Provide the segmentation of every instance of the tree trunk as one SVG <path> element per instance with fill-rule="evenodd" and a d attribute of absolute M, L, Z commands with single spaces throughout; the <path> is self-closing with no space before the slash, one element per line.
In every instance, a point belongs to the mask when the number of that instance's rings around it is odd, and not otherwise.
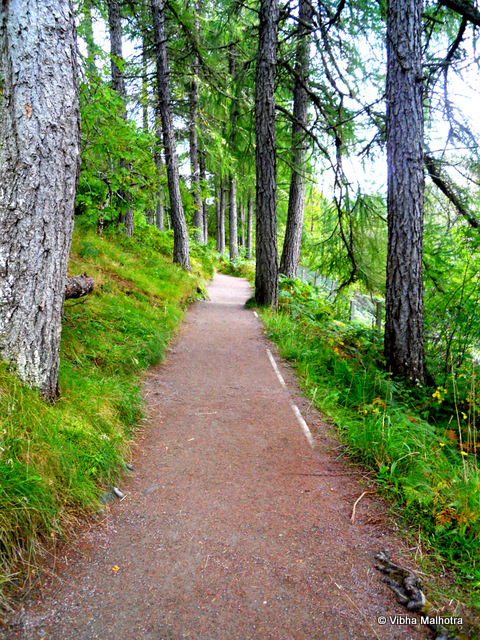
<path fill-rule="evenodd" d="M 237 217 L 236 181 L 232 174 L 229 178 L 229 251 L 230 261 L 237 259 L 239 254 L 238 249 L 238 240 Z"/>
<path fill-rule="evenodd" d="M 388 368 L 395 376 L 408 379 L 412 382 L 424 382 L 423 289 L 422 266 L 424 185 L 423 138 L 422 71 L 422 3 L 411 0 L 389 0 L 387 16 L 387 126 L 386 131 L 388 174 L 388 234 L 385 335 L 385 354 Z"/>
<path fill-rule="evenodd" d="M 216 247 L 218 252 L 223 255 L 225 251 L 225 202 L 226 198 L 225 185 L 225 180 L 222 175 L 219 180 L 219 184 L 218 186 L 219 192 L 218 197 L 219 201 L 217 223 L 217 240 Z"/>
<path fill-rule="evenodd" d="M 163 232 L 165 228 L 165 219 L 164 196 L 163 187 L 159 184 L 157 193 L 156 210 L 156 225 L 159 231 Z M 159 180 L 163 172 L 163 162 L 161 148 L 161 126 L 159 117 L 157 118 L 156 135 L 156 143 L 154 153 L 154 158 L 157 171 L 157 177 Z"/>
<path fill-rule="evenodd" d="M 118 61 L 123 61 L 122 36 L 122 29 L 120 9 L 118 0 L 107 0 L 108 19 L 109 25 L 110 41 L 111 69 L 112 89 L 116 91 L 121 97 L 123 104 L 123 111 L 122 116 L 125 120 L 127 116 L 126 109 L 126 105 L 127 99 L 124 76 L 121 63 L 119 67 Z M 125 234 L 130 237 L 133 236 L 134 228 L 134 213 L 132 208 L 128 207 L 125 213 L 120 213 L 119 217 L 119 221 L 125 225 Z M 118 201 L 121 203 L 129 200 L 128 196 L 122 189 L 118 191 Z M 129 170 L 129 164 L 122 159 L 119 164 Z"/>
<path fill-rule="evenodd" d="M 155 43 L 157 79 L 158 103 L 162 127 L 170 202 L 170 208 L 174 237 L 174 253 L 172 260 L 190 272 L 189 245 L 188 231 L 185 219 L 181 197 L 178 162 L 175 143 L 170 92 L 168 55 L 167 53 L 164 5 L 164 0 L 151 0 Z"/>
<path fill-rule="evenodd" d="M 196 125 L 198 105 L 198 87 L 194 78 L 190 84 L 189 96 L 190 108 L 189 133 L 190 151 L 191 181 L 191 185 L 194 204 L 194 209 L 192 222 L 195 230 L 194 235 L 195 240 L 200 243 L 204 243 L 203 234 L 202 205 L 200 183 L 200 172 L 198 156 L 198 143 L 196 131 Z"/>
<path fill-rule="evenodd" d="M 46 398 L 53 402 L 57 394 L 60 337 L 68 259 L 70 250 L 80 154 L 75 18 L 72 2 L 63 0 L 11 0 L 0 5 L 0 57 L 2 89 L 0 119 L 0 274 L 0 353 L 2 358 L 14 366 L 19 377 L 29 385 L 39 388 Z"/>
<path fill-rule="evenodd" d="M 298 268 L 300 256 L 305 198 L 305 162 L 307 146 L 306 141 L 306 131 L 308 115 L 308 95 L 305 87 L 308 83 L 309 65 L 309 36 L 310 30 L 307 25 L 311 24 L 313 16 L 313 8 L 310 0 L 300 0 L 299 7 L 299 23 L 298 27 L 294 89 L 294 98 L 292 132 L 292 171 L 290 187 L 286 229 L 280 265 L 280 272 L 290 278 L 294 278 Z"/>
<path fill-rule="evenodd" d="M 232 172 L 229 177 L 229 246 L 230 262 L 238 258 L 238 221 L 237 223 L 236 178 Z M 238 115 L 238 103 L 236 97 L 232 101 L 230 117 L 230 132 L 229 143 L 232 155 L 235 151 L 236 139 L 236 131 Z M 231 76 L 232 94 L 235 94 L 236 69 L 236 58 L 235 43 L 230 44 L 229 59 L 229 71 Z"/>
<path fill-rule="evenodd" d="M 90 73 L 92 73 L 96 71 L 95 61 L 96 55 L 93 32 L 92 13 L 92 0 L 84 0 L 83 12 L 84 35 L 87 48 L 87 67 Z"/>
<path fill-rule="evenodd" d="M 248 260 L 252 260 L 252 241 L 253 219 L 253 200 L 250 192 L 248 197 L 247 212 L 247 236 L 246 255 Z"/>
<path fill-rule="evenodd" d="M 239 248 L 244 249 L 246 245 L 245 232 L 245 209 L 244 202 L 240 199 L 239 208 L 239 219 L 240 223 L 239 228 L 240 233 L 239 234 Z"/>
<path fill-rule="evenodd" d="M 143 32 L 142 37 L 142 124 L 144 131 L 148 132 L 149 128 L 148 121 L 148 50 L 148 44 L 146 38 L 146 34 L 147 33 Z"/>
<path fill-rule="evenodd" d="M 279 8 L 278 0 L 261 0 L 255 96 L 256 178 L 256 257 L 255 296 L 257 304 L 276 307 L 278 299 L 278 266 L 276 204 L 276 149 L 275 126 L 275 74 L 277 55 L 277 43 Z"/>
<path fill-rule="evenodd" d="M 202 198 L 202 210 L 203 232 L 203 239 L 205 244 L 209 243 L 208 242 L 208 207 L 206 198 Z M 200 150 L 199 154 L 200 176 L 201 186 L 205 191 L 206 185 L 206 154 L 204 150 Z"/>

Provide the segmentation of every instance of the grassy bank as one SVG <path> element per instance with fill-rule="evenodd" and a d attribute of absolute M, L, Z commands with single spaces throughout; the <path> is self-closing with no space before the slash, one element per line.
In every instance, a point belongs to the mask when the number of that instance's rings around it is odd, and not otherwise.
<path fill-rule="evenodd" d="M 419 536 L 438 564 L 455 574 L 470 605 L 480 611 L 480 480 L 477 457 L 480 445 L 476 428 L 478 410 L 471 374 L 463 373 L 452 378 L 444 389 L 411 389 L 394 382 L 385 372 L 382 356 L 382 343 L 373 330 L 340 320 L 334 308 L 312 287 L 298 281 L 284 280 L 281 285 L 279 312 L 263 311 L 263 318 L 270 337 L 278 344 L 281 355 L 294 364 L 312 401 L 334 422 L 350 455 L 371 470 L 374 481 L 390 496 L 403 515 L 405 525 L 417 541 Z"/>
<path fill-rule="evenodd" d="M 101 492 L 118 482 L 128 458 L 133 432 L 142 414 L 141 374 L 147 367 L 160 361 L 188 302 L 198 296 L 213 273 L 212 255 L 204 248 L 192 249 L 192 275 L 171 264 L 172 236 L 150 227 L 140 229 L 132 240 L 114 231 L 101 239 L 92 231 L 79 229 L 74 236 L 69 273 L 74 274 L 86 272 L 95 279 L 95 291 L 86 298 L 66 301 L 61 345 L 60 398 L 55 407 L 45 404 L 34 390 L 23 387 L 4 365 L 0 366 L 0 602 L 6 603 L 12 593 L 37 575 L 36 562 L 40 556 L 52 550 L 58 541 L 68 535 L 69 528 L 79 516 L 98 508 Z"/>

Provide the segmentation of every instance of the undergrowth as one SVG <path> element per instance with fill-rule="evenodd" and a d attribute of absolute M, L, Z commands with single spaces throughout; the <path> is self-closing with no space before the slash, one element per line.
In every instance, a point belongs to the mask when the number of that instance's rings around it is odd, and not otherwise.
<path fill-rule="evenodd" d="M 46 404 L 35 391 L 22 385 L 3 363 L 0 368 L 0 603 L 6 605 L 12 593 L 38 574 L 36 564 L 39 556 L 53 550 L 58 540 L 67 536 L 71 526 L 79 516 L 98 508 L 100 493 L 118 481 L 128 459 L 133 431 L 142 414 L 141 372 L 161 359 L 172 334 L 182 317 L 185 304 L 203 293 L 206 281 L 214 274 L 213 253 L 206 248 L 193 246 L 191 252 L 192 274 L 173 265 L 171 259 L 173 240 L 171 233 L 160 233 L 152 227 L 143 227 L 132 240 L 113 230 L 101 238 L 87 229 L 77 230 L 74 235 L 69 271 L 72 275 L 86 272 L 95 279 L 95 291 L 83 299 L 66 301 L 62 333 L 60 373 L 59 377 L 60 399 L 54 407 Z"/>
<path fill-rule="evenodd" d="M 297 280 L 282 279 L 278 312 L 264 311 L 263 318 L 270 337 L 278 343 L 281 355 L 295 364 L 314 403 L 335 422 L 352 456 L 373 470 L 376 481 L 401 505 L 406 520 L 416 531 L 420 530 L 425 541 L 468 587 L 471 604 L 480 608 L 480 482 L 477 457 L 480 445 L 476 428 L 479 408 L 475 398 L 474 371 L 466 371 L 450 378 L 445 387 L 412 389 L 392 380 L 385 371 L 381 340 L 372 329 L 339 320 L 333 307 L 316 289 Z"/>
<path fill-rule="evenodd" d="M 238 258 L 232 262 L 225 256 L 218 257 L 217 267 L 218 271 L 227 275 L 246 278 L 253 287 L 255 278 L 255 267 L 254 262 L 245 259 L 241 257 Z"/>

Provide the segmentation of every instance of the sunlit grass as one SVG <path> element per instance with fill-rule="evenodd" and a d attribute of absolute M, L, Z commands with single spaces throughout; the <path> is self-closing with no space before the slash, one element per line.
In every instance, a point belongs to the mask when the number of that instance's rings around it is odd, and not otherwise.
<path fill-rule="evenodd" d="M 213 272 L 212 254 L 206 249 L 194 247 L 192 253 L 193 275 L 171 264 L 172 234 L 161 234 L 152 228 L 143 228 L 133 240 L 113 231 L 102 239 L 89 230 L 76 231 L 69 270 L 72 275 L 86 272 L 95 279 L 95 291 L 86 298 L 66 301 L 63 325 L 59 383 L 61 396 L 55 407 L 44 403 L 35 391 L 22 385 L 4 364 L 0 365 L 0 602 L 8 596 L 8 589 L 24 580 L 39 554 L 51 548 L 59 538 L 66 536 L 71 525 L 79 515 L 98 508 L 100 493 L 118 481 L 128 457 L 134 430 L 142 415 L 141 372 L 161 360 L 171 336 L 182 317 L 185 304 L 199 295 Z"/>

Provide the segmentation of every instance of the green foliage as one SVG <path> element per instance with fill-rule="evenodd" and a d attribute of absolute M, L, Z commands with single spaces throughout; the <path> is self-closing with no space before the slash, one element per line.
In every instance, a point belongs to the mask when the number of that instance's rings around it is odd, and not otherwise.
<path fill-rule="evenodd" d="M 131 438 L 142 414 L 140 372 L 162 359 L 167 344 L 180 320 L 187 300 L 196 298 L 204 286 L 204 278 L 213 275 L 212 255 L 206 250 L 194 252 L 194 273 L 190 274 L 172 264 L 166 256 L 172 253 L 172 233 L 159 233 L 154 227 L 143 227 L 133 240 L 111 229 L 101 238 L 84 228 L 75 232 L 69 271 L 74 274 L 86 272 L 95 279 L 95 291 L 86 298 L 66 301 L 62 337 L 60 375 L 60 398 L 55 406 L 47 405 L 36 392 L 21 385 L 5 364 L 0 366 L 0 568 L 0 604 L 10 577 L 33 563 L 39 550 L 46 551 L 65 536 L 78 514 L 98 508 L 100 493 L 121 479 L 130 451 Z"/>
<path fill-rule="evenodd" d="M 117 221 L 119 215 L 131 207 L 140 221 L 144 220 L 145 212 L 155 205 L 159 185 L 166 183 L 165 175 L 159 175 L 154 162 L 153 151 L 156 142 L 154 134 L 138 128 L 132 120 L 123 118 L 124 107 L 120 96 L 95 76 L 91 84 L 83 83 L 80 88 L 80 101 L 82 121 L 81 143 L 82 147 L 82 163 L 77 198 L 77 213 L 81 213 L 91 224 L 96 224 L 100 214 L 106 222 Z"/>
<path fill-rule="evenodd" d="M 255 275 L 255 267 L 254 262 L 239 258 L 232 262 L 222 255 L 217 261 L 217 267 L 220 272 L 229 275 L 246 278 L 252 286 L 254 285 Z"/>
<path fill-rule="evenodd" d="M 352 456 L 373 470 L 377 482 L 402 506 L 410 524 L 421 527 L 425 538 L 464 576 L 472 576 L 476 585 L 480 588 L 480 481 L 477 458 L 480 442 L 475 427 L 476 408 L 470 379 L 470 393 L 468 414 L 462 409 L 468 379 L 455 380 L 445 389 L 411 389 L 391 380 L 384 370 L 381 342 L 373 331 L 338 320 L 334 308 L 312 287 L 296 280 L 281 281 L 278 313 L 264 311 L 263 317 L 270 336 L 278 343 L 282 356 L 294 362 L 314 403 L 334 420 Z"/>

